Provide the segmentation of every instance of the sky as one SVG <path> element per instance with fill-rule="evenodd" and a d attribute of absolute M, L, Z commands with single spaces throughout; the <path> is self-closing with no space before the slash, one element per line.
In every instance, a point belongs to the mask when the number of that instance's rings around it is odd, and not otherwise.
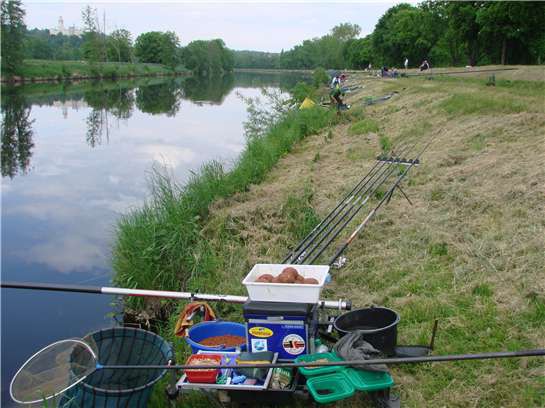
<path fill-rule="evenodd" d="M 139 34 L 149 31 L 175 31 L 183 45 L 197 39 L 205 39 L 222 38 L 229 48 L 240 50 L 245 49 L 275 52 L 289 49 L 304 40 L 324 35 L 334 26 L 342 22 L 357 23 L 362 29 L 361 35 L 364 36 L 372 32 L 376 23 L 386 10 L 401 1 L 379 1 L 309 2 L 300 0 L 288 2 L 265 0 L 259 2 L 227 1 L 204 1 L 198 2 L 122 0 L 115 2 L 100 2 L 90 3 L 79 1 L 56 2 L 42 0 L 22 1 L 27 12 L 25 20 L 28 28 L 53 28 L 57 26 L 59 16 L 63 16 L 65 28 L 72 25 L 82 27 L 81 10 L 88 4 L 97 9 L 101 17 L 106 14 L 106 27 L 108 32 L 117 28 L 124 28 L 130 31 L 135 39 Z"/>

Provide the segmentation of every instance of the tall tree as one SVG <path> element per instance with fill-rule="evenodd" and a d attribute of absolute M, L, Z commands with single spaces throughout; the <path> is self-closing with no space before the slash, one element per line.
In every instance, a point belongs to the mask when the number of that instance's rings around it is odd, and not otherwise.
<path fill-rule="evenodd" d="M 501 64 L 506 64 L 509 54 L 517 51 L 517 48 L 524 48 L 537 39 L 543 37 L 543 32 L 545 25 L 545 3 L 541 2 L 520 2 L 502 1 L 500 2 L 487 2 L 477 11 L 477 21 L 480 26 L 480 33 L 485 40 L 491 45 L 495 45 L 495 48 L 500 50 L 500 60 Z"/>
<path fill-rule="evenodd" d="M 477 21 L 477 12 L 483 3 L 476 1 L 469 1 L 465 2 L 449 2 L 447 6 L 448 20 L 448 26 L 446 34 L 448 39 L 452 41 L 451 46 L 451 53 L 456 53 L 458 45 L 463 50 L 467 58 L 467 62 L 472 66 L 477 64 L 480 50 L 479 33 L 480 27 Z M 455 61 L 457 56 L 453 55 Z"/>
<path fill-rule="evenodd" d="M 179 40 L 174 32 L 146 32 L 137 37 L 134 48 L 136 57 L 142 62 L 151 63 L 156 63 L 173 66 L 177 63 L 177 49 L 179 45 Z"/>
<path fill-rule="evenodd" d="M 331 35 L 341 41 L 347 41 L 351 39 L 355 38 L 359 35 L 361 31 L 361 27 L 357 24 L 345 23 L 341 23 L 331 29 Z"/>
<path fill-rule="evenodd" d="M 190 42 L 183 50 L 182 55 L 183 61 L 186 67 L 192 70 L 196 75 L 203 76 L 216 75 L 231 71 L 234 65 L 234 59 L 232 51 L 226 48 L 224 42 L 220 39 L 208 41 L 200 40 Z"/>
<path fill-rule="evenodd" d="M 111 61 L 123 62 L 127 62 L 132 61 L 132 40 L 130 32 L 124 29 L 119 29 L 114 31 L 109 35 L 107 39 L 108 53 L 108 59 Z"/>
<path fill-rule="evenodd" d="M 24 22 L 25 11 L 23 11 L 21 0 L 4 0 L 0 3 L 1 45 L 1 50 L 2 56 L 1 61 L 1 68 L 2 72 L 8 75 L 13 75 L 19 73 L 24 57 L 23 42 L 26 28 Z"/>
<path fill-rule="evenodd" d="M 97 10 L 88 5 L 82 10 L 82 17 L 84 25 L 84 33 L 83 54 L 85 59 L 91 63 L 95 63 L 104 60 L 104 44 L 101 37 L 100 28 L 98 21 Z"/>
<path fill-rule="evenodd" d="M 353 39 L 346 42 L 343 51 L 343 57 L 349 67 L 355 69 L 363 69 L 367 68 L 369 64 L 373 62 L 373 53 L 371 36 L 359 39 Z"/>

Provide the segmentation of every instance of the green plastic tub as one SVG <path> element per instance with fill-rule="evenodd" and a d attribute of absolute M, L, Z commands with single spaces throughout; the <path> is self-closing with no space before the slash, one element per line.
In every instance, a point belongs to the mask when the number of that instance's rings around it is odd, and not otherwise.
<path fill-rule="evenodd" d="M 296 358 L 295 362 L 298 363 L 314 362 L 321 359 L 326 359 L 333 362 L 337 361 L 341 361 L 343 360 L 334 353 L 330 352 L 326 352 L 324 353 L 318 353 L 303 355 Z M 327 366 L 325 367 L 315 367 L 313 368 L 299 367 L 299 371 L 306 377 L 310 377 L 342 371 L 343 367 L 341 366 Z"/>
<path fill-rule="evenodd" d="M 310 393 L 316 402 L 323 404 L 330 403 L 350 397 L 355 393 L 355 388 L 343 372 L 337 372 L 339 373 L 334 373 L 312 377 L 308 379 L 306 385 Z"/>
<path fill-rule="evenodd" d="M 363 370 L 348 368 L 343 372 L 352 384 L 356 390 L 363 391 L 373 391 L 385 389 L 390 387 L 395 383 L 389 373 Z"/>

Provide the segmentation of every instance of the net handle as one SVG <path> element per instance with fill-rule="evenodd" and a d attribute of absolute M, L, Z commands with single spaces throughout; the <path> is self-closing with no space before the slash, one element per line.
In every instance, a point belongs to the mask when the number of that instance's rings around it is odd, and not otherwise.
<path fill-rule="evenodd" d="M 40 403 L 48 400 L 62 394 L 82 381 L 87 377 L 87 375 L 83 376 L 76 381 L 72 383 L 67 387 L 51 395 L 45 396 L 39 399 L 31 401 L 22 401 L 18 399 L 14 396 L 13 389 L 13 385 L 15 381 L 20 373 L 27 365 L 31 361 L 37 356 L 41 353 L 59 344 L 66 343 L 76 343 L 81 345 L 87 349 L 91 354 L 97 364 L 98 364 L 97 356 L 91 346 L 87 343 L 80 339 L 63 339 L 50 344 L 44 347 L 35 353 L 22 364 L 13 377 L 10 383 L 9 390 L 10 396 L 12 399 L 14 401 L 21 404 L 31 404 Z"/>

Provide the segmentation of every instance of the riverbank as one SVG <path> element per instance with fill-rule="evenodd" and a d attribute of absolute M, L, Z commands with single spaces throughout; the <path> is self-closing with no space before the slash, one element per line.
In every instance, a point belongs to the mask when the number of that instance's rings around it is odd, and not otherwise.
<path fill-rule="evenodd" d="M 542 82 L 507 80 L 488 87 L 484 78 L 451 77 L 372 80 L 355 73 L 348 84 L 364 86 L 346 97 L 353 106 L 341 119 L 296 140 L 278 161 L 274 161 L 253 181 L 225 194 L 209 194 L 223 185 L 222 178 L 201 175 L 195 178 L 210 180 L 186 186 L 194 197 L 206 197 L 199 206 L 204 212 L 194 212 L 183 222 L 183 210 L 191 205 L 179 206 L 166 178 L 157 183 L 155 206 L 165 210 L 155 214 L 151 206 L 139 214 L 147 220 L 145 228 L 133 214 L 121 221 L 131 228 L 121 229 L 118 251 L 133 260 L 123 265 L 126 275 L 121 283 L 162 290 L 163 279 L 173 287 L 212 293 L 245 294 L 241 280 L 255 262 L 277 262 L 365 174 L 381 150 L 381 139 L 395 145 L 411 138 L 434 141 L 405 185 L 413 206 L 397 195 L 347 251 L 348 263 L 342 269 L 333 271 L 333 283 L 326 288 L 323 298 L 349 298 L 358 307 L 376 304 L 393 308 L 400 313 L 399 342 L 405 344 L 426 344 L 434 318 L 440 319 L 435 354 L 461 353 L 545 347 L 542 323 L 545 318 L 545 228 L 543 208 L 545 171 L 540 160 L 545 156 L 544 87 Z M 543 406 L 543 360 L 525 359 L 426 365 L 393 368 L 393 375 L 405 406 L 495 407 Z M 213 306 L 222 318 L 241 319 L 239 306 L 218 303 Z M 173 341 L 179 354 L 186 350 L 184 343 L 171 334 L 177 315 L 173 313 L 163 334 Z M 384 95 L 395 91 L 400 92 L 385 103 L 364 107 L 365 98 Z M 179 245 L 185 247 L 189 268 L 170 252 Z M 361 394 L 341 406 L 369 406 Z M 191 224 L 196 241 L 183 240 L 184 224 Z M 148 281 L 134 273 L 142 271 L 149 275 Z M 248 158 L 248 169 L 259 164 Z M 203 174 L 214 174 L 212 167 Z"/>
<path fill-rule="evenodd" d="M 108 62 L 91 64 L 84 61 L 65 61 L 43 60 L 25 60 L 21 69 L 19 75 L 9 78 L 2 76 L 1 83 L 32 83 L 66 81 L 72 81 L 92 79 L 113 79 L 160 76 L 189 75 L 190 71 L 182 67 L 172 68 L 157 64 Z"/>

